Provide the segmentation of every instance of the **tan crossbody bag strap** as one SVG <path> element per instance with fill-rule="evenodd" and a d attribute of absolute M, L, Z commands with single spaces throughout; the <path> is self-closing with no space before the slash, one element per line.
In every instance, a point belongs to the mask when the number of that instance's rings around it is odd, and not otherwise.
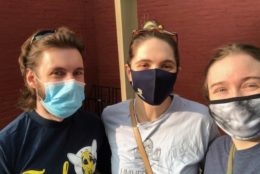
<path fill-rule="evenodd" d="M 131 100 L 129 106 L 130 113 L 131 119 L 131 123 L 133 128 L 134 134 L 138 147 L 140 153 L 145 166 L 146 174 L 153 174 L 150 163 L 145 150 L 143 145 L 140 133 L 138 128 L 137 127 L 136 119 L 135 118 L 134 113 L 134 109 L 133 100 Z"/>

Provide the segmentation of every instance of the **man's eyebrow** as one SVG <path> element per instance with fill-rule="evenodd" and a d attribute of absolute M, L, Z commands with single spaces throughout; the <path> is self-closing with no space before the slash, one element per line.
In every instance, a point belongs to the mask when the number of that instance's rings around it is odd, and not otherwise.
<path fill-rule="evenodd" d="M 65 70 L 65 68 L 57 66 L 56 67 L 52 67 L 51 69 L 52 71 L 55 70 Z"/>
<path fill-rule="evenodd" d="M 80 67 L 76 68 L 76 70 L 84 71 L 84 68 L 83 67 Z"/>
<path fill-rule="evenodd" d="M 66 71 L 66 68 L 60 67 L 56 66 L 58 67 L 53 67 L 52 66 L 51 71 L 55 71 L 54 70 L 56 71 L 58 70 L 62 71 Z M 84 71 L 84 67 L 79 67 L 74 70 L 80 71 Z"/>

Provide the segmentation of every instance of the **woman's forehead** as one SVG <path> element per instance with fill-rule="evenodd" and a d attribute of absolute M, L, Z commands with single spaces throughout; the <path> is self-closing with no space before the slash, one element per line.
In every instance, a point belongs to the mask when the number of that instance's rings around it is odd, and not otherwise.
<path fill-rule="evenodd" d="M 216 82 L 227 80 L 225 81 L 230 81 L 235 78 L 243 78 L 249 76 L 257 75 L 260 71 L 260 61 L 258 61 L 249 55 L 245 54 L 231 54 L 213 63 L 209 69 L 207 76 L 208 83 L 214 83 L 212 82 L 218 83 Z"/>
<path fill-rule="evenodd" d="M 175 61 L 174 53 L 171 46 L 166 42 L 160 39 L 155 38 L 151 38 L 151 39 L 146 40 L 139 44 L 135 51 L 135 54 L 133 58 L 136 61 L 144 60 L 144 59 L 152 61 L 154 60 L 159 61 L 159 60 L 163 61 L 167 59 L 170 60 Z"/>

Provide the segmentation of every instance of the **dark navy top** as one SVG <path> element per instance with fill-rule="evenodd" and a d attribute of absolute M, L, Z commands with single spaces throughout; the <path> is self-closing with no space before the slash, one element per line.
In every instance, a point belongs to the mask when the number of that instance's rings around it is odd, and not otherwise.
<path fill-rule="evenodd" d="M 232 140 L 231 140 L 230 136 L 225 135 L 220 137 L 219 137 L 214 141 L 210 147 L 206 157 L 205 169 L 204 174 L 226 174 L 227 165 L 229 152 Z M 260 144 L 258 144 L 248 149 L 236 151 L 235 154 L 233 164 L 233 174 L 259 174 L 260 172 Z"/>
<path fill-rule="evenodd" d="M 0 131 L 0 174 L 59 174 L 69 174 L 90 173 L 94 171 L 98 168 L 101 173 L 110 173 L 109 165 L 110 163 L 110 156 L 100 155 L 102 141 L 105 136 L 103 126 L 100 120 L 96 115 L 83 111 L 79 110 L 72 116 L 63 120 L 62 122 L 58 122 L 45 119 L 37 114 L 36 112 L 24 112 L 8 125 Z"/>

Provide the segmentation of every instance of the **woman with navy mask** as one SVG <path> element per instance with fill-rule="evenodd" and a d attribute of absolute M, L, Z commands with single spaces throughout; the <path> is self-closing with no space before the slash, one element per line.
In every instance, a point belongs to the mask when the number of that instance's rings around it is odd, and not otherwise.
<path fill-rule="evenodd" d="M 209 101 L 209 106 L 211 114 L 217 125 L 228 135 L 224 135 L 215 140 L 210 147 L 206 157 L 205 174 L 254 174 L 259 173 L 260 169 L 260 86 L 260 48 L 251 45 L 241 44 L 229 44 L 217 50 L 210 61 L 206 69 L 205 92 Z"/>
<path fill-rule="evenodd" d="M 93 173 L 98 170 L 104 173 L 110 173 L 109 164 L 109 159 L 102 164 L 101 160 L 104 154 L 100 155 L 102 141 L 105 134 L 101 120 L 94 114 L 84 111 L 81 107 L 85 98 L 84 89 L 85 85 L 83 57 L 85 48 L 83 42 L 78 38 L 74 32 L 65 27 L 61 27 L 55 30 L 40 30 L 27 39 L 22 46 L 19 58 L 19 64 L 24 82 L 24 88 L 19 103 L 20 108 L 24 110 L 19 116 L 0 131 L 0 174 L 47 174 L 51 173 L 56 174 L 62 173 L 67 174 Z"/>
<path fill-rule="evenodd" d="M 129 57 L 128 64 L 125 65 L 128 78 L 136 94 L 134 99 L 125 101 L 105 108 L 103 112 L 102 117 L 112 152 L 112 174 L 137 173 L 176 174 L 197 174 L 199 169 L 199 164 L 203 158 L 207 149 L 209 143 L 217 136 L 218 132 L 211 119 L 205 106 L 173 94 L 173 88 L 179 72 L 179 57 L 177 45 L 177 33 L 167 31 L 160 25 L 154 21 L 149 21 L 145 23 L 144 28 L 133 32 L 132 39 L 129 50 Z"/>

